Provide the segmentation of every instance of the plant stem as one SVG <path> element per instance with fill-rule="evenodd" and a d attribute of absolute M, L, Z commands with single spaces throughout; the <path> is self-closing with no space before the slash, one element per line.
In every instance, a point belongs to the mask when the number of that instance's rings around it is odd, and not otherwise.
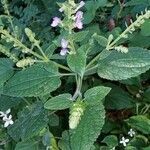
<path fill-rule="evenodd" d="M 95 60 L 96 62 L 99 58 L 101 54 L 101 52 L 91 60 L 86 67 L 86 69 L 90 69 L 88 68 L 95 63 Z"/>
<path fill-rule="evenodd" d="M 70 72 L 72 72 L 69 68 L 58 63 L 54 62 L 55 64 L 56 65 L 60 68 Z"/>

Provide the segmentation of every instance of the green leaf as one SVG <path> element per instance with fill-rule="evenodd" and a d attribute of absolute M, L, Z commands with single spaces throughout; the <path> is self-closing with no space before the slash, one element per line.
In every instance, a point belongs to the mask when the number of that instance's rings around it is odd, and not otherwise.
<path fill-rule="evenodd" d="M 100 45 L 104 47 L 106 47 L 108 42 L 108 40 L 103 36 L 99 36 L 101 35 L 94 34 L 93 37 L 98 43 Z"/>
<path fill-rule="evenodd" d="M 76 150 L 90 150 L 93 145 L 94 141 L 96 140 L 99 135 L 102 128 L 104 124 L 105 112 L 104 108 L 101 101 L 97 105 L 91 106 L 87 106 L 83 116 L 82 115 L 81 120 L 79 124 L 71 136 L 71 149 Z"/>
<path fill-rule="evenodd" d="M 15 97 L 11 97 L 3 95 L 0 97 L 0 109 L 1 111 L 5 111 L 9 109 L 10 108 L 17 106 L 22 100 L 23 99 Z"/>
<path fill-rule="evenodd" d="M 87 103 L 92 105 L 95 104 L 100 103 L 98 102 L 105 98 L 106 95 L 110 92 L 111 88 L 102 86 L 98 86 L 93 88 L 92 88 L 86 91 L 84 95 L 85 99 L 85 100 Z"/>
<path fill-rule="evenodd" d="M 17 143 L 16 148 L 15 146 L 15 150 L 32 150 L 30 149 L 34 150 L 37 150 L 38 148 L 38 144 L 39 144 L 37 140 L 27 140 L 29 141 L 24 141 Z"/>
<path fill-rule="evenodd" d="M 72 39 L 76 42 L 80 42 L 85 39 L 89 32 L 90 31 L 82 31 L 80 32 L 75 33 L 72 35 Z"/>
<path fill-rule="evenodd" d="M 71 94 L 63 94 L 59 95 L 55 97 L 52 98 L 46 102 L 44 106 L 46 109 L 55 110 L 60 110 L 64 109 L 69 108 L 72 104 L 73 103 Z"/>
<path fill-rule="evenodd" d="M 43 128 L 45 128 L 48 122 L 47 113 L 43 107 L 43 104 L 41 102 L 37 102 L 29 107 L 26 107 L 23 111 L 19 113 L 18 118 L 15 122 L 14 124 L 9 127 L 8 128 L 8 133 L 13 139 L 17 141 L 21 138 L 23 140 L 27 140 L 32 137 L 37 135 Z"/>
<path fill-rule="evenodd" d="M 77 51 L 76 54 L 74 54 L 68 55 L 67 60 L 68 65 L 72 71 L 73 71 L 80 74 L 82 77 L 85 71 L 86 61 L 86 53 L 85 52 L 80 50 L 81 51 Z"/>
<path fill-rule="evenodd" d="M 62 136 L 61 140 L 59 140 L 58 144 L 61 150 L 70 150 L 70 142 L 69 144 L 70 140 L 70 136 L 68 131 L 64 131 L 62 134 Z"/>
<path fill-rule="evenodd" d="M 71 140 L 71 148 L 74 150 L 90 150 L 94 142 L 100 133 L 101 130 L 104 124 L 105 112 L 104 107 L 101 100 L 105 97 L 110 90 L 110 88 L 104 87 L 98 86 L 100 87 L 95 87 L 91 89 L 90 89 L 84 94 L 85 98 L 89 103 L 87 104 L 93 104 L 91 105 L 87 105 L 84 112 L 83 117 L 82 115 L 81 120 L 78 125 L 76 129 L 72 131 Z M 90 99 L 92 101 L 94 101 L 94 103 L 90 103 Z M 105 95 L 104 93 L 105 91 Z"/>
<path fill-rule="evenodd" d="M 7 81 L 5 80 L 7 80 L 12 76 L 14 72 L 13 69 L 13 65 L 14 65 L 12 61 L 10 59 L 4 58 L 0 58 L 0 85 L 1 85 Z"/>
<path fill-rule="evenodd" d="M 53 63 L 46 63 L 48 64 L 44 64 L 34 65 L 30 67 L 25 70 L 20 71 L 15 74 L 8 82 L 5 86 L 4 89 L 4 94 L 7 95 L 17 97 L 23 97 L 42 96 L 47 94 L 55 90 L 59 87 L 61 82 L 58 76 L 59 76 L 58 69 Z"/>
<path fill-rule="evenodd" d="M 140 131 L 145 134 L 150 134 L 150 119 L 145 116 L 141 115 L 137 115 L 139 116 L 134 116 L 129 118 L 127 121 L 127 123 L 133 127 L 134 128 Z"/>
<path fill-rule="evenodd" d="M 118 140 L 116 136 L 114 135 L 108 135 L 110 136 L 106 136 L 103 140 L 102 142 L 107 144 L 107 146 L 109 146 L 111 148 L 116 147 L 118 144 Z"/>
<path fill-rule="evenodd" d="M 144 36 L 150 36 L 150 19 L 149 19 L 145 21 L 143 25 L 142 23 L 141 30 L 141 34 Z"/>
<path fill-rule="evenodd" d="M 132 108 L 135 106 L 135 102 L 134 102 L 132 97 L 126 92 L 122 89 L 117 86 L 113 85 L 111 86 L 112 88 L 111 92 L 107 95 L 105 99 L 105 103 L 104 104 L 107 109 L 116 109 L 116 110 Z"/>
<path fill-rule="evenodd" d="M 150 51 L 140 48 L 137 47 L 133 48 L 129 48 L 129 52 L 126 54 L 120 53 L 116 51 L 112 51 L 108 56 L 103 59 L 100 59 L 99 63 L 98 72 L 99 76 L 106 79 L 115 80 L 121 80 L 126 79 L 137 76 L 149 70 L 150 66 Z"/>

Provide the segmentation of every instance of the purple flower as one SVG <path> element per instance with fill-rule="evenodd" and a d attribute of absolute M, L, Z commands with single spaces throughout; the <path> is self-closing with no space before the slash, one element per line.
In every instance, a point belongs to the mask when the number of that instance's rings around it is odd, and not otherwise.
<path fill-rule="evenodd" d="M 75 25 L 76 28 L 81 29 L 83 28 L 83 24 L 81 20 L 76 20 Z"/>
<path fill-rule="evenodd" d="M 65 56 L 67 54 L 68 50 L 69 49 L 63 48 L 62 48 L 60 52 L 61 57 L 62 56 Z"/>
<path fill-rule="evenodd" d="M 68 50 L 67 47 L 68 49 L 68 41 L 64 39 L 62 39 L 61 42 L 61 46 L 62 48 L 60 52 L 60 55 L 65 56 L 67 54 Z"/>
<path fill-rule="evenodd" d="M 82 11 L 78 11 L 75 16 L 75 19 L 80 19 L 80 21 L 83 17 L 83 12 Z"/>
<path fill-rule="evenodd" d="M 83 24 L 82 19 L 83 21 L 83 12 L 82 11 L 78 11 L 75 16 L 75 27 L 79 29 L 82 29 L 83 28 Z"/>
<path fill-rule="evenodd" d="M 58 25 L 61 21 L 61 19 L 57 17 L 55 17 L 54 16 L 53 21 L 51 24 L 52 28 L 53 27 L 59 26 Z"/>
<path fill-rule="evenodd" d="M 64 39 L 62 39 L 61 42 L 61 47 L 65 49 L 68 47 L 68 41 Z"/>

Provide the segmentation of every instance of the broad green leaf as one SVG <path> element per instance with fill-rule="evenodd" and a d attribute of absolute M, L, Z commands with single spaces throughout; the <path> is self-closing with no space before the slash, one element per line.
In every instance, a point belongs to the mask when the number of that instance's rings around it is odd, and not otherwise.
<path fill-rule="evenodd" d="M 83 116 L 82 115 L 81 120 L 78 126 L 77 127 L 73 132 L 71 136 L 71 149 L 74 150 L 90 150 L 93 145 L 94 141 L 96 140 L 99 135 L 104 124 L 105 112 L 104 108 L 101 101 L 97 105 L 91 106 L 92 105 L 87 106 Z"/>
<path fill-rule="evenodd" d="M 44 64 L 34 65 L 24 70 L 17 72 L 8 82 L 5 86 L 4 89 L 4 94 L 6 95 L 18 97 L 23 97 L 42 96 L 47 94 L 55 90 L 59 87 L 61 82 L 60 81 L 59 77 L 58 68 L 52 63 L 46 63 L 48 64 Z"/>
<path fill-rule="evenodd" d="M 105 99 L 105 103 L 104 104 L 107 109 L 114 109 L 118 110 L 123 109 L 133 108 L 135 106 L 135 102 L 134 102 L 132 97 L 126 92 L 122 89 L 117 86 L 113 85 L 111 86 L 112 88 L 111 92 L 107 95 Z"/>
<path fill-rule="evenodd" d="M 102 86 L 98 86 L 93 88 L 92 88 L 86 91 L 84 95 L 85 99 L 85 101 L 89 104 L 93 104 L 91 105 L 99 103 L 99 101 L 103 100 L 108 93 L 110 92 L 111 88 Z"/>
<path fill-rule="evenodd" d="M 148 19 L 148 21 L 147 19 L 141 27 L 141 34 L 144 36 L 150 36 L 150 19 Z"/>
<path fill-rule="evenodd" d="M 82 76 L 83 75 L 85 71 L 86 61 L 86 53 L 85 52 L 80 50 L 81 51 L 77 51 L 76 54 L 72 54 L 68 55 L 67 60 L 68 65 L 71 69 L 73 71 L 80 74 Z"/>
<path fill-rule="evenodd" d="M 37 150 L 38 148 L 38 144 L 39 144 L 37 140 L 27 140 L 29 141 L 24 141 L 17 143 L 16 148 L 15 146 L 15 150 Z"/>
<path fill-rule="evenodd" d="M 26 107 L 23 111 L 18 114 L 18 118 L 15 122 L 14 124 L 9 127 L 8 128 L 8 133 L 13 139 L 17 141 L 21 138 L 23 140 L 27 140 L 35 136 L 44 128 L 45 128 L 48 122 L 47 113 L 45 109 L 43 108 L 43 104 L 41 102 L 37 102 L 29 107 Z"/>
<path fill-rule="evenodd" d="M 133 127 L 134 128 L 140 131 L 145 134 L 150 134 L 150 119 L 145 116 L 141 115 L 137 115 L 137 116 L 130 117 L 127 121 L 127 123 Z"/>
<path fill-rule="evenodd" d="M 0 58 L 0 85 L 1 85 L 7 81 L 5 80 L 7 80 L 12 76 L 14 72 L 13 69 L 13 65 L 14 65 L 12 61 L 10 59 L 4 58 Z"/>
<path fill-rule="evenodd" d="M 52 98 L 46 102 L 44 106 L 46 109 L 55 110 L 60 110 L 64 109 L 69 108 L 72 104 L 73 103 L 71 94 L 63 94 L 59 95 L 55 97 Z"/>
<path fill-rule="evenodd" d="M 129 48 L 129 52 L 125 54 L 120 52 L 120 53 L 116 51 L 112 51 L 108 56 L 103 59 L 100 59 L 99 62 L 98 73 L 100 77 L 111 80 L 121 80 L 126 79 L 137 76 L 149 70 L 150 66 L 150 51 L 140 48 L 137 47 L 133 48 Z"/>
<path fill-rule="evenodd" d="M 1 96 L 0 97 L 0 109 L 1 111 L 5 111 L 9 109 L 10 108 L 17 106 L 22 100 L 23 99 L 15 97 L 11 97 L 3 95 Z"/>

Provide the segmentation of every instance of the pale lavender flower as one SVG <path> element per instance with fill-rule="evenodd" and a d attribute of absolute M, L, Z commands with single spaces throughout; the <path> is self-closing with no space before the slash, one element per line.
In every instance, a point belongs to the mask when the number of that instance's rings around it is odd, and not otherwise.
<path fill-rule="evenodd" d="M 62 39 L 61 42 L 61 46 L 62 48 L 60 52 L 60 55 L 65 56 L 67 54 L 68 50 L 67 47 L 68 49 L 68 41 L 64 39 Z"/>
<path fill-rule="evenodd" d="M 68 47 L 68 41 L 64 39 L 62 39 L 61 42 L 61 47 L 65 49 L 66 48 Z"/>
<path fill-rule="evenodd" d="M 75 16 L 75 27 L 79 29 L 82 29 L 83 27 L 83 21 L 82 23 L 83 16 L 83 12 L 82 11 L 78 11 Z"/>
<path fill-rule="evenodd" d="M 51 25 L 53 27 L 54 27 L 58 26 L 61 21 L 61 19 L 57 17 L 54 17 L 52 22 Z"/>
<path fill-rule="evenodd" d="M 81 20 L 76 20 L 75 25 L 76 28 L 81 29 L 83 28 L 83 24 Z"/>
<path fill-rule="evenodd" d="M 120 141 L 121 145 L 122 143 L 125 148 L 127 145 L 126 143 L 130 142 L 129 141 L 129 139 L 125 139 L 123 136 L 122 139 Z"/>
<path fill-rule="evenodd" d="M 78 4 L 80 5 L 74 10 L 77 11 L 85 5 L 85 3 L 86 2 L 82 1 Z"/>
<path fill-rule="evenodd" d="M 80 19 L 80 21 L 83 17 L 83 12 L 82 11 L 78 11 L 75 16 L 75 19 Z"/>
<path fill-rule="evenodd" d="M 5 116 L 3 117 L 3 121 L 5 121 L 4 126 L 5 128 L 8 127 L 8 126 L 13 124 L 14 123 L 12 119 L 12 115 L 9 115 L 9 117 Z"/>
<path fill-rule="evenodd" d="M 61 56 L 65 56 L 67 54 L 68 50 L 69 49 L 64 48 L 62 50 L 61 48 L 60 54 Z"/>

